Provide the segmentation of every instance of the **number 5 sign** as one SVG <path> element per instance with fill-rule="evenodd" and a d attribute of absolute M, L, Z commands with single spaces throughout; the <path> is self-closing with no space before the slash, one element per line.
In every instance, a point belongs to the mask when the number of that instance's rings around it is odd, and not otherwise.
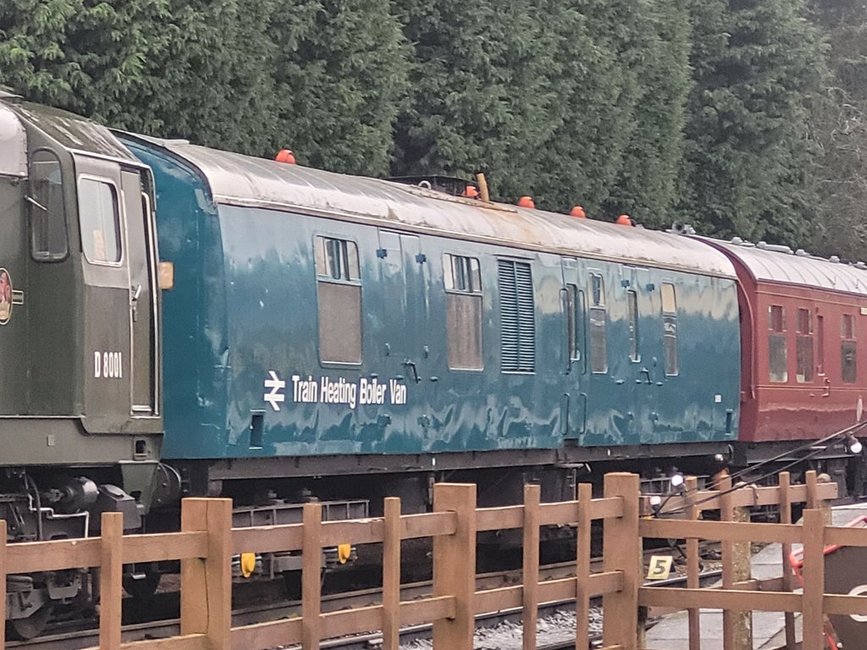
<path fill-rule="evenodd" d="M 669 556 L 653 555 L 650 559 L 647 577 L 647 580 L 664 580 L 668 578 L 671 572 L 673 561 L 673 557 Z"/>

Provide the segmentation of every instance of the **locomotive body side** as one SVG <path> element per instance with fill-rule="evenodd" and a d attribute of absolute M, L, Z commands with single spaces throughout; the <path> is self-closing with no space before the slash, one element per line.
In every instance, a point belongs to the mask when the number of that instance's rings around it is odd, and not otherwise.
<path fill-rule="evenodd" d="M 148 204 L 152 203 L 150 173 L 103 128 L 60 111 L 9 100 L 0 104 L 0 115 L 7 124 L 18 125 L 14 142 L 3 142 L 4 149 L 15 145 L 23 162 L 16 173 L 1 174 L 4 217 L 0 249 L 5 302 L 0 307 L 2 344 L 0 371 L 0 436 L 5 436 L 3 465 L 92 466 L 106 464 L 128 463 L 141 482 L 134 491 L 147 495 L 160 451 L 162 427 L 158 359 L 159 297 L 156 287 L 154 226 Z"/>
<path fill-rule="evenodd" d="M 0 94 L 0 425 L 0 518 L 6 519 L 9 542 L 84 537 L 99 531 L 100 512 L 121 511 L 125 530 L 141 529 L 142 517 L 153 502 L 162 438 L 159 341 L 160 302 L 156 282 L 156 255 L 151 174 L 105 128 L 78 117 Z M 52 572 L 18 577 L 10 589 L 16 593 L 5 611 L 15 633 L 26 638 L 41 631 L 56 603 L 88 605 L 87 577 L 79 572 Z"/>
<path fill-rule="evenodd" d="M 592 461 L 669 464 L 690 456 L 707 458 L 724 451 L 737 434 L 739 336 L 734 272 L 725 258 L 696 242 L 659 233 L 462 200 L 387 182 L 333 174 L 172 142 L 126 136 L 122 139 L 155 172 L 161 249 L 177 270 L 176 288 L 166 296 L 167 457 L 192 478 L 206 466 L 208 476 L 190 480 L 202 490 L 224 489 L 219 482 L 307 477 L 316 494 L 336 491 L 371 496 L 369 482 L 345 480 L 347 475 L 431 476 L 440 470 L 480 474 L 493 468 L 556 473 L 557 495 L 567 495 L 575 466 Z M 218 372 L 192 367 L 204 363 Z M 716 345 L 702 343 L 709 333 Z"/>

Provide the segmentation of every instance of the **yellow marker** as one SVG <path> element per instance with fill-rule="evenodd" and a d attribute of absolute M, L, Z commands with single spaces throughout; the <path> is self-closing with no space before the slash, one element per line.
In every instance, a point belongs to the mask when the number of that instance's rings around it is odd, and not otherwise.
<path fill-rule="evenodd" d="M 241 573 L 244 578 L 249 578 L 255 570 L 256 566 L 256 557 L 255 553 L 251 553 L 241 553 L 240 558 L 240 567 Z"/>
<path fill-rule="evenodd" d="M 174 267 L 173 262 L 167 261 L 160 261 L 158 265 L 158 284 L 160 289 L 165 290 L 169 290 L 173 289 L 174 283 Z"/>
<path fill-rule="evenodd" d="M 647 576 L 647 580 L 664 580 L 668 578 L 671 572 L 673 563 L 673 556 L 652 555 L 649 564 L 649 568 Z"/>
<path fill-rule="evenodd" d="M 352 549 L 351 544 L 339 544 L 337 548 L 338 554 L 338 560 L 340 564 L 345 564 L 351 557 L 351 551 Z"/>

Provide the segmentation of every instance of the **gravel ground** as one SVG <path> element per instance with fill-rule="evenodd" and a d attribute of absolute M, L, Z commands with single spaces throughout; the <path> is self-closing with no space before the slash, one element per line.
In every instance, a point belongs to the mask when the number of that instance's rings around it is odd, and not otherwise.
<path fill-rule="evenodd" d="M 476 629 L 473 646 L 475 650 L 520 650 L 522 646 L 522 629 L 520 624 L 506 621 L 492 628 Z M 537 640 L 539 645 L 574 639 L 575 631 L 575 611 L 563 610 L 544 618 L 540 618 L 537 624 Z M 602 610 L 597 608 L 591 608 L 590 632 L 593 634 L 601 632 L 602 620 Z M 432 650 L 432 643 L 427 640 L 420 640 L 401 645 L 401 650 Z"/>

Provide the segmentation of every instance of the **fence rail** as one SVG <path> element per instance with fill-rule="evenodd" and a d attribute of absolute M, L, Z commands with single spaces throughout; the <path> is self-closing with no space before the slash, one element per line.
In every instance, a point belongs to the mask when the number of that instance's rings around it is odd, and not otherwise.
<path fill-rule="evenodd" d="M 786 474 L 777 487 L 728 490 L 724 481 L 717 490 L 699 491 L 690 479 L 684 495 L 667 498 L 662 512 L 678 512 L 679 519 L 654 518 L 648 499 L 640 497 L 638 476 L 616 472 L 605 476 L 603 497 L 593 499 L 590 484 L 579 484 L 575 501 L 541 504 L 539 485 L 525 485 L 523 505 L 498 508 L 477 508 L 475 484 L 436 484 L 432 513 L 402 515 L 400 499 L 386 498 L 383 517 L 349 521 L 322 522 L 322 507 L 314 503 L 304 505 L 302 524 L 232 529 L 232 502 L 227 499 L 185 499 L 182 504 L 181 533 L 123 536 L 121 513 L 104 513 L 100 538 L 5 545 L 5 522 L 0 522 L 0 580 L 5 584 L 7 575 L 83 567 L 100 568 L 100 648 L 158 650 L 241 648 L 255 650 L 300 643 L 305 650 L 318 649 L 324 640 L 361 632 L 382 631 L 384 650 L 397 650 L 400 626 L 432 623 L 434 648 L 453 650 L 472 648 L 475 614 L 520 607 L 524 610 L 523 649 L 534 650 L 539 603 L 575 599 L 577 648 L 587 648 L 590 598 L 603 597 L 603 640 L 606 650 L 636 650 L 643 647 L 640 608 L 652 605 L 690 610 L 691 648 L 699 649 L 698 614 L 700 607 L 725 609 L 726 648 L 739 648 L 737 612 L 747 610 L 803 612 L 804 650 L 821 650 L 824 614 L 867 614 L 867 597 L 824 594 L 823 551 L 826 544 L 867 546 L 867 530 L 829 528 L 819 505 L 836 495 L 836 485 L 819 483 L 811 472 L 805 485 L 790 485 Z M 231 627 L 231 559 L 238 554 L 300 550 L 302 557 L 301 617 L 238 627 Z M 180 559 L 181 636 L 125 643 L 121 642 L 122 565 Z M 381 604 L 327 613 L 321 611 L 320 561 L 322 548 L 342 544 L 383 544 L 383 586 Z M 737 544 L 759 541 L 783 543 L 784 567 L 793 543 L 804 544 L 804 594 L 791 593 L 791 579 L 776 580 L 777 593 L 757 590 L 769 586 L 737 575 L 734 557 Z M 523 585 L 476 591 L 476 536 L 478 532 L 520 528 L 523 532 Z M 686 589 L 643 587 L 642 538 L 686 538 L 688 582 Z M 545 525 L 571 525 L 577 529 L 575 577 L 539 582 L 539 530 Z M 401 540 L 433 537 L 433 594 L 418 600 L 400 602 Z M 723 541 L 723 589 L 698 589 L 698 539 Z M 782 524 L 747 523 L 734 521 L 742 508 L 782 504 Z M 603 522 L 603 571 L 590 571 L 591 526 L 594 521 Z M 803 525 L 792 525 L 787 515 L 792 503 L 807 503 Z M 720 510 L 722 522 L 698 520 L 704 510 Z M 0 611 L 5 619 L 5 599 L 0 599 Z M 0 625 L 0 648 L 6 645 Z"/>

